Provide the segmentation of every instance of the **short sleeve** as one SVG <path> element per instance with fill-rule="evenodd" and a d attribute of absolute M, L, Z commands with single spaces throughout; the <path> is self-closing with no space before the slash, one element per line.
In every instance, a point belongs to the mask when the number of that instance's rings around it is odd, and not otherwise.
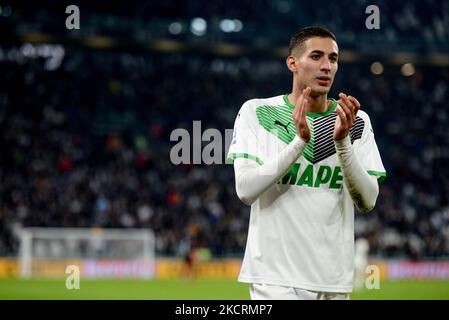
<path fill-rule="evenodd" d="M 362 118 L 365 123 L 363 132 L 360 143 L 356 151 L 357 157 L 361 163 L 362 167 L 371 175 L 377 176 L 379 183 L 384 181 L 386 177 L 386 172 L 376 143 L 374 134 L 369 116 L 365 114 L 366 116 Z"/>
<path fill-rule="evenodd" d="M 244 103 L 238 113 L 234 124 L 232 140 L 229 149 L 227 156 L 227 163 L 233 163 L 234 159 L 239 158 L 244 158 L 252 160 L 256 162 L 260 165 L 263 164 L 263 160 L 261 156 L 261 151 L 258 145 L 257 134 L 257 119 L 254 111 L 251 107 L 250 100 Z"/>

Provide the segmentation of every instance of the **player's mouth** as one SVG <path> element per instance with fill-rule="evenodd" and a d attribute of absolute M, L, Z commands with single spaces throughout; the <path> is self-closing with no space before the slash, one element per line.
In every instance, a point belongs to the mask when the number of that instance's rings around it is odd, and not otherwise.
<path fill-rule="evenodd" d="M 321 77 L 317 77 L 317 81 L 319 85 L 323 86 L 327 86 L 329 85 L 331 81 L 331 77 L 325 76 L 319 76 Z"/>

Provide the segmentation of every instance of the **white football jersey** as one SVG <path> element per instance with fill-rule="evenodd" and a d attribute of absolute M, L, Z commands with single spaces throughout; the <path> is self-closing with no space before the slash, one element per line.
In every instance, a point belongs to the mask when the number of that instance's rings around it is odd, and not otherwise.
<path fill-rule="evenodd" d="M 326 292 L 352 292 L 354 261 L 354 206 L 343 180 L 342 170 L 337 158 L 333 140 L 334 123 L 337 116 L 336 110 L 337 101 L 333 100 L 329 110 L 319 114 L 307 113 L 307 118 L 311 131 L 311 139 L 296 162 L 278 182 L 267 190 L 252 204 L 246 249 L 239 277 L 239 282 L 272 284 Z M 294 107 L 288 100 L 287 94 L 265 99 L 253 99 L 244 103 L 236 118 L 233 137 L 227 159 L 232 162 L 235 158 L 248 158 L 260 164 L 272 158 L 289 143 L 294 139 L 296 133 L 292 112 Z M 364 111 L 360 110 L 353 126 L 350 131 L 350 138 L 353 145 L 355 154 L 362 166 L 369 174 L 377 176 L 380 182 L 387 176 L 377 147 L 369 117 Z"/>

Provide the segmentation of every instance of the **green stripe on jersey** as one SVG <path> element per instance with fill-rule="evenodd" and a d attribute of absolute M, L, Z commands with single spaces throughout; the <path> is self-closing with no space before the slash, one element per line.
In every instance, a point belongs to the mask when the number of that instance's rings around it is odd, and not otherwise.
<path fill-rule="evenodd" d="M 296 129 L 292 114 L 292 111 L 295 107 L 288 99 L 287 93 L 283 98 L 285 104 L 276 106 L 272 105 L 264 105 L 256 108 L 256 113 L 259 124 L 266 130 L 278 138 L 286 144 L 289 144 L 294 138 L 296 134 Z M 310 128 L 311 134 L 311 138 L 304 150 L 303 155 L 309 162 L 314 163 L 315 153 L 315 119 L 328 115 L 333 112 L 334 112 L 337 106 L 337 101 L 334 99 L 330 99 L 332 103 L 328 110 L 322 113 L 315 113 L 307 112 L 306 118 Z"/>
<path fill-rule="evenodd" d="M 324 112 L 320 113 L 317 113 L 307 112 L 307 116 L 309 116 L 313 118 L 318 117 L 325 116 L 335 111 L 337 107 L 337 102 L 335 99 L 331 98 L 332 104 L 328 110 Z M 292 110 L 296 107 L 288 100 L 288 94 L 283 95 L 283 99 L 286 104 L 289 108 L 291 110 Z"/>
<path fill-rule="evenodd" d="M 257 118 L 259 123 L 264 129 L 273 134 L 286 144 L 289 144 L 294 138 L 296 134 L 296 130 L 294 122 L 290 108 L 286 106 L 274 106 L 264 105 L 256 108 L 256 112 Z"/>
<path fill-rule="evenodd" d="M 260 165 L 264 164 L 263 163 L 263 161 L 261 159 L 256 156 L 251 155 L 246 153 L 232 153 L 228 155 L 228 159 L 232 160 L 232 161 L 237 158 L 242 158 L 249 159 L 255 161 Z"/>
<path fill-rule="evenodd" d="M 385 182 L 384 181 L 386 178 L 386 172 L 379 172 L 370 170 L 366 172 L 368 172 L 368 174 L 373 175 L 377 177 L 379 183 Z"/>
<path fill-rule="evenodd" d="M 314 123 L 313 118 L 311 118 L 308 116 L 306 116 L 309 126 L 311 135 L 309 143 L 308 143 L 304 149 L 303 154 L 306 159 L 310 162 L 313 163 L 314 157 L 314 143 L 315 139 L 314 128 Z"/>

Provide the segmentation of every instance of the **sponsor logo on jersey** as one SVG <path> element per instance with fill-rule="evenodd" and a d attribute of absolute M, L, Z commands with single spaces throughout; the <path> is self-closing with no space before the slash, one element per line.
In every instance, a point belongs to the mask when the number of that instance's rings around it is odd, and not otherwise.
<path fill-rule="evenodd" d="M 287 131 L 285 132 L 290 133 L 288 129 L 288 125 L 291 123 L 289 122 L 286 124 L 281 123 L 279 120 L 275 120 L 274 123 L 274 125 L 277 125 L 282 127 Z"/>
<path fill-rule="evenodd" d="M 329 166 L 323 165 L 317 167 L 309 163 L 307 166 L 295 163 L 289 170 L 281 179 L 278 183 L 282 184 L 286 184 L 303 186 L 317 188 L 326 187 L 326 186 L 330 189 L 341 189 L 343 185 L 343 178 L 342 171 L 341 167 L 337 166 L 333 168 Z"/>

